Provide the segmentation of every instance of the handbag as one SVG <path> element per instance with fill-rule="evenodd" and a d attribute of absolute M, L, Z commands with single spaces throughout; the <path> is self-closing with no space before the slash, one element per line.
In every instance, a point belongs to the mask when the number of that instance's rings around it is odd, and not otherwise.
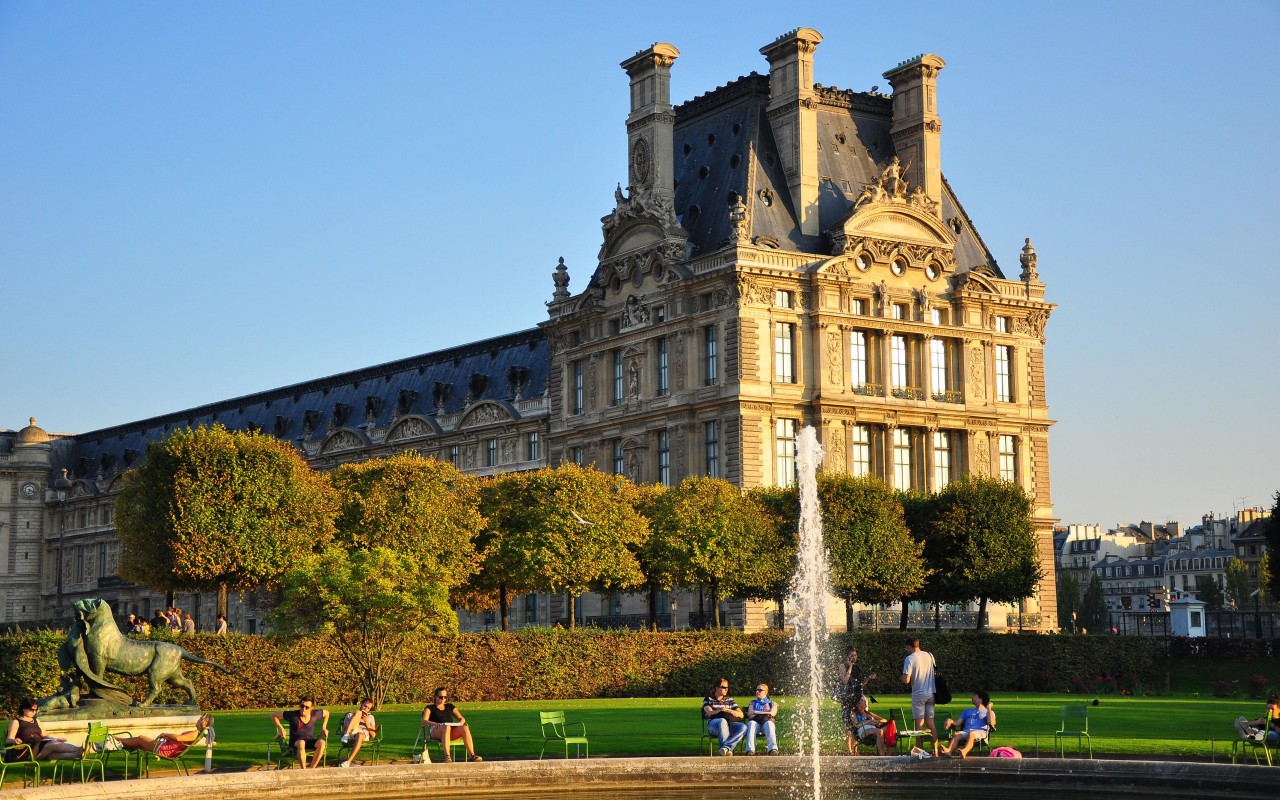
<path fill-rule="evenodd" d="M 933 698 L 935 705 L 944 705 L 949 704 L 952 700 L 952 694 L 947 683 L 945 676 L 938 671 L 936 665 L 936 660 L 933 661 L 934 670 L 935 690 Z"/>
<path fill-rule="evenodd" d="M 898 739 L 898 734 L 896 721 L 891 720 L 884 726 L 883 739 L 886 745 L 890 747 L 896 746 Z"/>

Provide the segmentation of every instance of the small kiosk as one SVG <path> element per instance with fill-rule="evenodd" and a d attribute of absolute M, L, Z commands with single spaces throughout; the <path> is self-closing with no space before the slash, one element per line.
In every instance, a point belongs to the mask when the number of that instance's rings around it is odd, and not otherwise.
<path fill-rule="evenodd" d="M 1168 602 L 1170 617 L 1170 632 L 1172 636 L 1193 637 L 1201 638 L 1206 636 L 1207 623 L 1205 613 L 1206 604 L 1200 600 L 1192 598 L 1183 598 Z"/>

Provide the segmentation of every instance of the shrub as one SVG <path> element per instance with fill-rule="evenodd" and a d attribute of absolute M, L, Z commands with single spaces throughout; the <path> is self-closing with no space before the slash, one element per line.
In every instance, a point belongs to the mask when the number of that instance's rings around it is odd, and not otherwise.
<path fill-rule="evenodd" d="M 1271 679 L 1263 675 L 1253 675 L 1247 681 L 1249 696 L 1253 698 L 1265 698 L 1269 695 L 1272 682 Z"/>
<path fill-rule="evenodd" d="M 1210 683 L 1209 688 L 1209 692 L 1215 697 L 1237 697 L 1239 694 L 1240 682 L 1237 680 L 1218 680 Z"/>

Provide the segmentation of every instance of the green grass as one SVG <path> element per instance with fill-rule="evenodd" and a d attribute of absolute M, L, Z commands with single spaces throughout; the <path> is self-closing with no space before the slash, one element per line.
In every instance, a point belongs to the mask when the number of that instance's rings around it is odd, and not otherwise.
<path fill-rule="evenodd" d="M 564 709 L 570 722 L 584 721 L 593 757 L 646 756 L 692 756 L 699 753 L 701 698 L 641 698 L 531 702 L 491 702 L 459 705 L 475 734 L 477 751 L 488 760 L 536 759 L 541 745 L 536 711 Z M 1089 708 L 1089 725 L 1095 756 L 1105 757 L 1208 760 L 1211 756 L 1210 739 L 1216 740 L 1216 759 L 1223 760 L 1235 735 L 1231 722 L 1241 714 L 1253 718 L 1264 711 L 1258 700 L 1181 697 L 1129 697 L 1110 695 L 1101 697 L 1099 706 Z M 1043 756 L 1055 755 L 1054 737 L 1062 705 L 1082 702 L 1079 695 L 1029 694 L 994 696 L 999 725 L 994 744 L 1014 746 L 1030 757 L 1038 749 Z M 275 733 L 268 709 L 216 713 L 215 769 L 222 771 L 256 769 L 264 765 L 266 745 Z M 418 730 L 421 706 L 390 706 L 378 712 L 377 719 L 385 728 L 380 762 L 407 762 Z M 824 711 L 823 751 L 833 755 L 844 751 L 838 708 L 832 702 Z M 890 708 L 910 709 L 904 696 L 885 696 L 872 709 L 888 717 Z M 794 702 L 782 697 L 781 737 L 783 753 L 794 747 L 785 715 Z M 960 698 L 939 710 L 940 722 L 948 714 L 958 717 L 966 705 Z M 338 724 L 346 708 L 331 708 L 330 733 L 336 747 Z M 188 763 L 198 770 L 203 761 L 203 749 L 191 752 Z M 121 760 L 113 760 L 112 771 L 118 776 Z M 547 756 L 564 753 L 551 745 Z M 1071 757 L 1075 740 L 1066 743 Z M 438 746 L 430 752 L 438 760 Z"/>

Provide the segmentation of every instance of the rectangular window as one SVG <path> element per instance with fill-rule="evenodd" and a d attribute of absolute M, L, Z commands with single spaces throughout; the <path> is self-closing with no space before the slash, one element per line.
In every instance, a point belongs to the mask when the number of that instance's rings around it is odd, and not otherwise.
<path fill-rule="evenodd" d="M 907 319 L 907 307 L 903 304 L 893 304 L 891 314 L 893 319 L 898 320 L 903 320 Z"/>
<path fill-rule="evenodd" d="M 940 490 L 951 482 L 953 461 L 952 452 L 952 437 L 950 432 L 944 431 L 935 431 L 933 435 L 934 453 L 934 490 Z"/>
<path fill-rule="evenodd" d="M 850 331 L 850 350 L 851 384 L 855 389 L 864 385 L 868 382 L 868 362 L 867 335 L 865 331 L 856 331 Z"/>
<path fill-rule="evenodd" d="M 619 405 L 623 402 L 624 394 L 624 378 L 623 359 L 621 350 L 614 350 L 612 354 L 613 364 L 613 383 L 611 400 L 613 405 Z"/>
<path fill-rule="evenodd" d="M 774 305 L 777 307 L 790 309 L 793 308 L 793 296 L 792 292 L 783 290 L 775 290 L 775 301 Z"/>
<path fill-rule="evenodd" d="M 1009 346 L 1000 345 L 995 347 L 995 363 L 996 399 L 1001 402 L 1013 402 L 1011 374 L 1011 350 Z"/>
<path fill-rule="evenodd" d="M 1016 463 L 1017 459 L 1016 446 L 1016 437 L 1011 435 L 1000 435 L 998 439 L 999 461 L 999 477 L 1003 480 L 1017 482 L 1017 476 Z"/>
<path fill-rule="evenodd" d="M 535 431 L 529 433 L 527 437 L 527 460 L 533 461 L 540 459 L 540 437 L 539 432 Z"/>
<path fill-rule="evenodd" d="M 943 311 L 940 309 L 935 308 L 930 310 L 930 318 L 933 325 L 940 325 L 944 324 Z"/>
<path fill-rule="evenodd" d="M 909 429 L 901 427 L 893 428 L 892 442 L 893 447 L 894 489 L 912 489 L 911 437 Z"/>
<path fill-rule="evenodd" d="M 1008 333 L 1010 326 L 1010 318 L 1006 316 L 998 316 L 996 319 L 996 331 L 1000 333 Z"/>
<path fill-rule="evenodd" d="M 574 361 L 572 364 L 572 389 L 571 414 L 576 415 L 582 414 L 584 409 L 584 376 L 583 365 L 581 361 Z"/>
<path fill-rule="evenodd" d="M 718 448 L 718 422 L 712 421 L 704 424 L 705 475 L 715 478 L 720 477 Z"/>
<path fill-rule="evenodd" d="M 948 371 L 948 350 L 946 340 L 934 337 L 930 341 L 930 345 L 932 393 L 941 394 L 946 392 L 950 389 Z"/>
<path fill-rule="evenodd" d="M 668 341 L 665 336 L 657 340 L 656 379 L 656 396 L 665 396 L 669 394 L 668 369 Z"/>
<path fill-rule="evenodd" d="M 524 605 L 525 609 L 525 623 L 536 624 L 538 611 L 538 599 L 536 594 L 525 595 Z"/>
<path fill-rule="evenodd" d="M 577 446 L 570 448 L 570 460 L 575 464 L 579 466 L 584 466 L 584 451 L 581 446 Z"/>
<path fill-rule="evenodd" d="M 106 568 L 106 556 L 107 546 L 105 542 L 98 543 L 97 558 L 97 574 L 99 578 L 107 577 Z"/>
<path fill-rule="evenodd" d="M 666 429 L 658 432 L 657 464 L 658 482 L 661 486 L 671 486 L 670 463 L 669 436 Z"/>
<path fill-rule="evenodd" d="M 704 385 L 709 386 L 716 385 L 718 380 L 717 361 L 717 329 L 715 325 L 704 327 L 703 343 L 704 347 Z"/>
<path fill-rule="evenodd" d="M 852 444 L 851 451 L 851 470 L 855 478 L 871 474 L 871 452 L 869 430 L 869 426 L 860 424 L 852 426 L 851 431 Z"/>
<path fill-rule="evenodd" d="M 624 456 L 623 443 L 621 439 L 617 439 L 613 441 L 612 456 L 612 470 L 614 475 L 622 475 L 625 470 L 625 460 Z"/>
<path fill-rule="evenodd" d="M 852 298 L 850 304 L 850 313 L 856 315 L 866 315 L 867 301 L 861 298 Z"/>
<path fill-rule="evenodd" d="M 778 486 L 792 486 L 796 481 L 797 476 L 796 455 L 796 437 L 797 421 L 790 419 L 778 419 L 776 423 L 775 438 L 776 470 L 775 481 Z"/>
<path fill-rule="evenodd" d="M 491 438 L 487 440 L 486 449 L 486 466 L 493 467 L 497 465 L 498 449 L 498 443 L 496 438 Z"/>
<path fill-rule="evenodd" d="M 893 389 L 903 389 L 908 388 L 908 358 L 906 337 L 894 334 L 891 338 L 891 377 Z"/>
<path fill-rule="evenodd" d="M 702 311 L 710 311 L 714 309 L 714 298 L 712 293 L 706 293 L 702 295 Z"/>
<path fill-rule="evenodd" d="M 84 552 L 85 548 L 82 546 L 76 548 L 76 563 L 75 574 L 77 583 L 83 582 L 84 578 Z M 82 518 L 85 512 L 81 511 Z"/>
<path fill-rule="evenodd" d="M 777 322 L 775 326 L 775 381 L 785 383 L 795 383 L 793 350 L 794 348 L 794 327 L 793 323 Z"/>
<path fill-rule="evenodd" d="M 451 445 L 449 448 L 448 459 L 451 464 L 456 468 L 459 463 L 459 445 Z"/>

